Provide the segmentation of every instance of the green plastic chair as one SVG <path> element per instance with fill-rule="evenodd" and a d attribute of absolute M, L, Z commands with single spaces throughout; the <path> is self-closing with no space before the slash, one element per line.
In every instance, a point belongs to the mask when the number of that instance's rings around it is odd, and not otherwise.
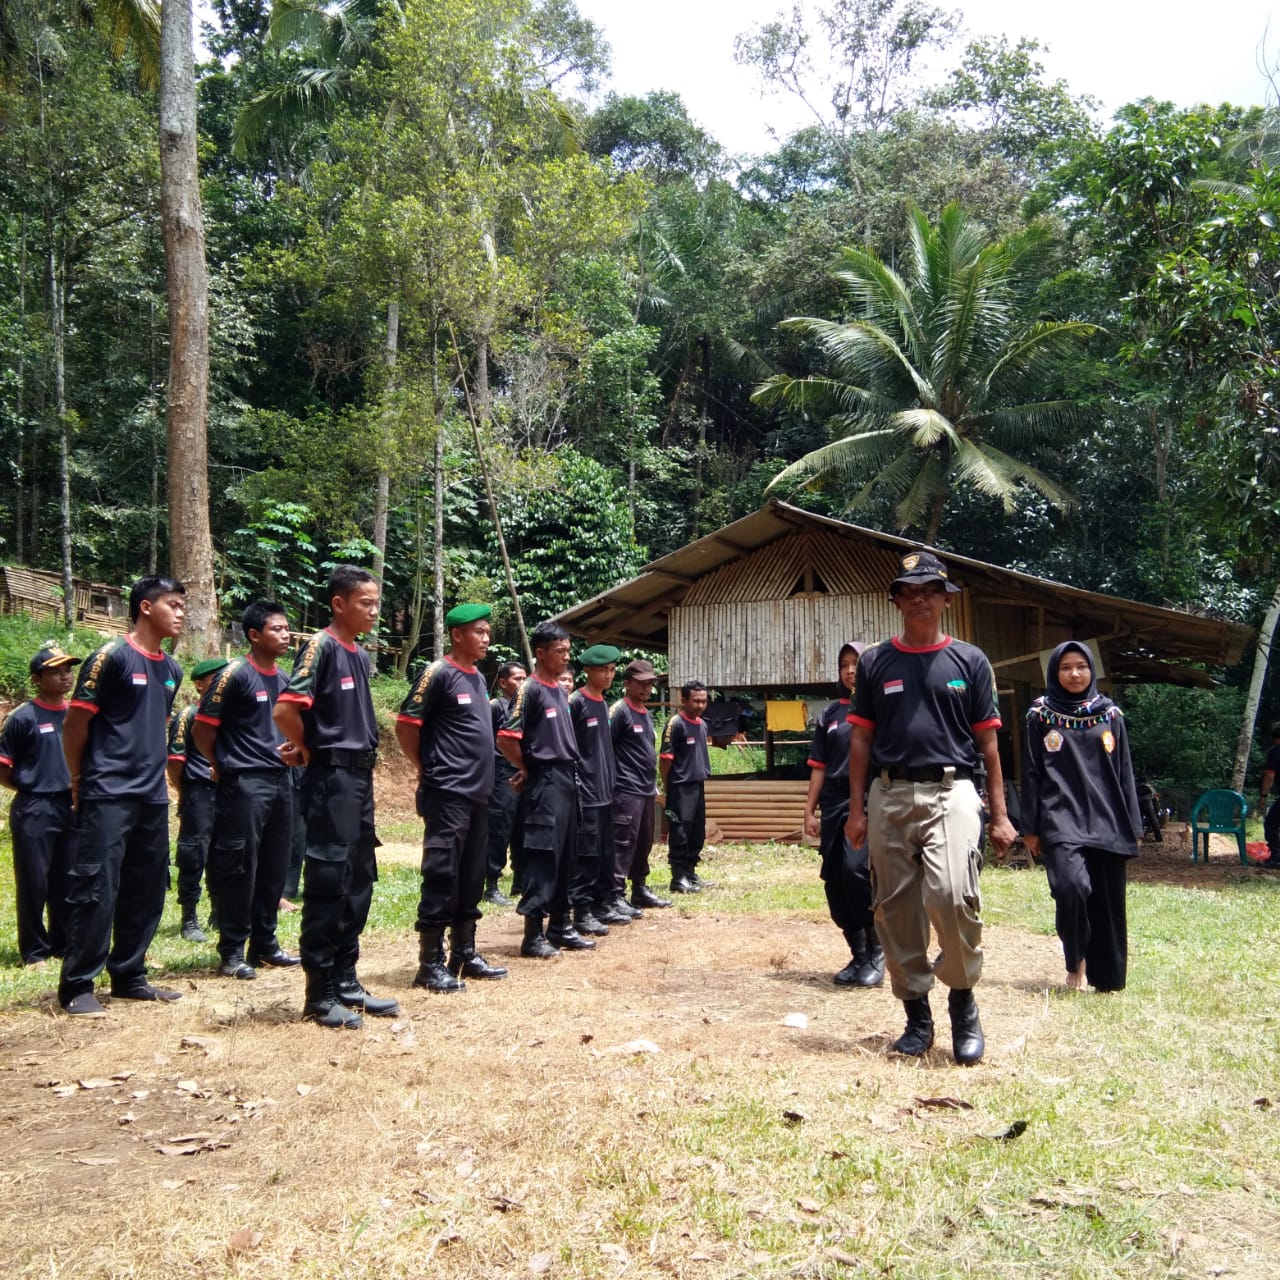
<path fill-rule="evenodd" d="M 1209 833 L 1232 834 L 1236 836 L 1241 864 L 1248 866 L 1245 839 L 1245 820 L 1248 810 L 1248 803 L 1243 795 L 1231 789 L 1212 789 L 1203 793 L 1196 802 L 1191 815 L 1192 850 L 1193 864 L 1199 861 L 1200 837 L 1203 836 L 1204 862 L 1209 862 Z"/>

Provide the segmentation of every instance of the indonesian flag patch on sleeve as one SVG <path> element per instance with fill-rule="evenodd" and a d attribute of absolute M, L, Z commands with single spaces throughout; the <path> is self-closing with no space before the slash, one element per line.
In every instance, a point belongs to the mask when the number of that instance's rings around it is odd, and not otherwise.
<path fill-rule="evenodd" d="M 904 690 L 904 683 L 902 679 L 887 680 L 883 685 L 883 693 L 887 695 L 890 694 L 901 694 Z"/>

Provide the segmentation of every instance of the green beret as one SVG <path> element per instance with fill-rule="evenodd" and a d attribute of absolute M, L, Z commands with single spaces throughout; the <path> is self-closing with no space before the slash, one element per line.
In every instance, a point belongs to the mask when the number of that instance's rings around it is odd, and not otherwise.
<path fill-rule="evenodd" d="M 228 665 L 228 659 L 221 657 L 215 657 L 203 660 L 195 665 L 191 674 L 193 679 L 201 679 L 214 674 Z"/>
<path fill-rule="evenodd" d="M 579 657 L 580 664 L 585 667 L 602 667 L 617 662 L 621 655 L 621 651 L 612 645 L 597 644 L 586 649 Z"/>
<path fill-rule="evenodd" d="M 491 605 L 477 603 L 464 603 L 456 606 L 447 613 L 445 619 L 446 628 L 466 625 L 481 620 L 490 618 L 492 612 Z"/>

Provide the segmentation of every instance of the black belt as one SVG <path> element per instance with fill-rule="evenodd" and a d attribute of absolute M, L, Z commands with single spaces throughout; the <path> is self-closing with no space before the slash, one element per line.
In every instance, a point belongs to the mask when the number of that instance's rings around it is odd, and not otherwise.
<path fill-rule="evenodd" d="M 951 769 L 955 780 L 972 780 L 974 776 L 974 769 L 964 766 L 949 766 L 936 765 L 918 767 L 888 766 L 881 770 L 892 780 L 902 780 L 919 783 L 941 783 L 944 779 L 946 769 Z"/>
<path fill-rule="evenodd" d="M 319 765 L 367 772 L 373 770 L 376 760 L 376 750 L 360 751 L 341 749 L 326 749 L 313 751 L 310 756 L 310 763 Z"/>

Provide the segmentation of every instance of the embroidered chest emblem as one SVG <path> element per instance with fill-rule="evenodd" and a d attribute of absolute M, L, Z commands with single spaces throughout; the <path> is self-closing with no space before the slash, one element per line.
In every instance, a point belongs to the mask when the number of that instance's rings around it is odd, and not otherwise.
<path fill-rule="evenodd" d="M 49 734 L 55 732 L 55 727 L 52 723 L 46 722 L 39 722 L 38 729 L 41 734 Z"/>
<path fill-rule="evenodd" d="M 456 694 L 457 705 L 464 706 L 470 706 L 472 702 L 472 697 L 470 693 L 464 693 Z"/>
<path fill-rule="evenodd" d="M 902 679 L 888 680 L 883 685 L 883 693 L 887 695 L 890 694 L 901 694 L 904 690 L 904 683 Z"/>
<path fill-rule="evenodd" d="M 558 712 L 556 708 L 552 707 L 548 707 L 544 711 L 545 718 L 550 719 L 557 718 Z"/>
<path fill-rule="evenodd" d="M 257 690 L 255 693 L 255 700 L 260 703 L 265 703 L 269 701 L 269 696 L 266 690 Z"/>
<path fill-rule="evenodd" d="M 1108 729 L 1103 732 L 1101 741 L 1105 751 L 1109 754 L 1113 753 L 1115 749 L 1115 739 L 1111 730 Z"/>
<path fill-rule="evenodd" d="M 1062 735 L 1058 730 L 1053 729 L 1044 737 L 1044 747 L 1047 752 L 1058 752 L 1062 747 L 1064 740 Z"/>
<path fill-rule="evenodd" d="M 958 692 L 962 692 L 966 690 L 968 686 L 966 681 L 962 679 L 952 679 L 947 682 L 947 688 Z"/>
<path fill-rule="evenodd" d="M 145 686 L 147 683 L 147 675 L 143 672 L 135 672 L 131 674 L 132 684 L 136 686 Z"/>
<path fill-rule="evenodd" d="M 589 727 L 596 727 L 598 723 L 598 719 L 594 717 L 586 718 L 585 724 Z"/>
<path fill-rule="evenodd" d="M 342 676 L 340 679 L 340 685 L 343 690 L 353 690 L 355 684 L 354 677 L 350 676 Z"/>

